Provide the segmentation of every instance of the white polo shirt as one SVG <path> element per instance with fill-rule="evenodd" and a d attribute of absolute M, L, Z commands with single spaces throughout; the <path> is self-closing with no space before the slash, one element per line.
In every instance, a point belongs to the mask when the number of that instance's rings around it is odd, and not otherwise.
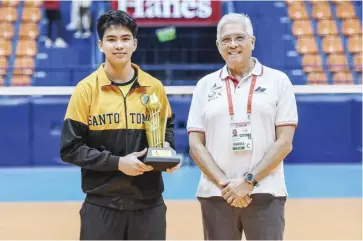
<path fill-rule="evenodd" d="M 253 150 L 238 152 L 232 151 L 230 125 L 231 121 L 225 82 L 228 75 L 227 67 L 225 65 L 222 69 L 205 76 L 198 82 L 194 91 L 187 124 L 187 132 L 204 132 L 206 140 L 206 147 L 213 157 L 216 163 L 229 178 L 243 177 L 243 174 L 248 171 L 260 161 L 276 140 L 275 127 L 283 125 L 298 125 L 298 116 L 295 97 L 292 84 L 287 75 L 280 71 L 261 65 L 255 57 L 255 66 L 249 75 L 240 81 L 236 89 L 231 81 L 229 81 L 234 109 L 234 120 L 247 120 L 247 106 L 248 94 L 252 78 L 252 74 L 257 75 L 256 83 L 252 99 L 251 130 L 252 130 Z M 285 183 L 283 164 L 281 163 L 272 173 L 259 182 L 259 186 L 254 188 L 253 193 L 270 193 L 276 196 L 287 196 L 287 191 Z M 202 173 L 196 195 L 200 197 L 221 196 L 221 190 L 215 185 Z"/>

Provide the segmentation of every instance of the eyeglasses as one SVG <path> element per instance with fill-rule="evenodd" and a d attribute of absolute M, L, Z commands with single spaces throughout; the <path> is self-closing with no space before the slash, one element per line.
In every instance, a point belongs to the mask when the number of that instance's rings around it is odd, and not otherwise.
<path fill-rule="evenodd" d="M 248 37 L 241 35 L 239 35 L 235 37 L 231 37 L 229 36 L 221 39 L 220 42 L 223 45 L 230 45 L 232 42 L 233 41 L 238 44 L 243 44 L 244 41 L 248 39 Z"/>

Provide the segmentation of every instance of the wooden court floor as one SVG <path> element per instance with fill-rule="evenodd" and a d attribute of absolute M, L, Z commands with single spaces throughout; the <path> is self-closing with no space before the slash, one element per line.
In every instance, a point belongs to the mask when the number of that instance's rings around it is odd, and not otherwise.
<path fill-rule="evenodd" d="M 362 240 L 362 199 L 288 199 L 286 206 L 286 223 L 285 240 Z M 79 225 L 79 210 L 81 203 L 77 202 L 65 202 L 63 203 L 0 203 L 0 239 L 7 240 L 12 239 L 63 240 L 78 239 Z M 168 210 L 167 215 L 167 238 L 177 240 L 198 240 L 203 239 L 202 232 L 201 217 L 199 203 L 192 200 L 190 201 L 167 201 Z"/>

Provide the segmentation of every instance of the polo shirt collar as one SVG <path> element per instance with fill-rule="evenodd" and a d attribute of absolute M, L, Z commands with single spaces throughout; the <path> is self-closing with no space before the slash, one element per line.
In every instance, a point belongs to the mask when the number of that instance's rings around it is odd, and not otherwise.
<path fill-rule="evenodd" d="M 255 63 L 255 65 L 251 72 L 252 75 L 261 76 L 263 73 L 263 67 L 259 61 L 257 60 L 259 59 L 252 57 L 254 58 L 252 58 Z M 220 75 L 219 75 L 221 80 L 225 80 L 229 75 L 227 65 L 225 65 L 221 70 Z"/>

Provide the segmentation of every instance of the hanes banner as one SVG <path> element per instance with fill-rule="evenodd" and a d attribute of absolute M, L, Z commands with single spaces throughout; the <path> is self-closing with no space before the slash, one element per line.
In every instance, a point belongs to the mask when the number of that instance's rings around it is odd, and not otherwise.
<path fill-rule="evenodd" d="M 139 26 L 163 26 L 167 25 L 184 26 L 201 26 L 216 25 L 221 16 L 221 10 L 220 1 L 206 0 L 118 0 L 112 2 L 113 9 L 118 9 L 129 12 L 136 20 Z"/>

